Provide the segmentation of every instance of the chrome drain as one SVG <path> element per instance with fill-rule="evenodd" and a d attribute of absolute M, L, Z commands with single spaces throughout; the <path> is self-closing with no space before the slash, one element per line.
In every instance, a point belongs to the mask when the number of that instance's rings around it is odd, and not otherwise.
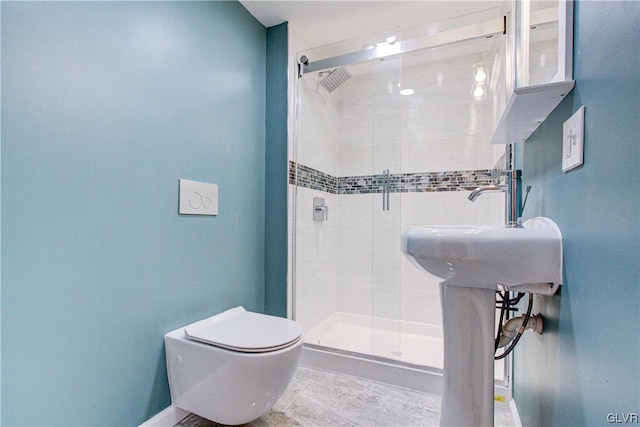
<path fill-rule="evenodd" d="M 392 355 L 397 356 L 402 356 L 402 352 L 398 351 L 394 351 L 393 350 Z"/>

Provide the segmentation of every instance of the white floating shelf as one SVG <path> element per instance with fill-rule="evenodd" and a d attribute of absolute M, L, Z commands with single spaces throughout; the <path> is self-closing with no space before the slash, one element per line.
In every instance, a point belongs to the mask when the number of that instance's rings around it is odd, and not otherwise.
<path fill-rule="evenodd" d="M 531 135 L 574 87 L 576 81 L 571 81 L 558 82 L 520 88 L 515 89 L 511 96 L 504 112 L 491 140 L 491 144 L 506 144 L 526 141 Z"/>

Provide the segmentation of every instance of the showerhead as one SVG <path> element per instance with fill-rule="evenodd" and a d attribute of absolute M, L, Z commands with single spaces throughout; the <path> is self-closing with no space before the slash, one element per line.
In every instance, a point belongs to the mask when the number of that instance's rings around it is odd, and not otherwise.
<path fill-rule="evenodd" d="M 335 69 L 331 72 L 324 78 L 320 82 L 325 89 L 330 93 L 336 89 L 352 76 L 347 69 L 343 67 Z"/>

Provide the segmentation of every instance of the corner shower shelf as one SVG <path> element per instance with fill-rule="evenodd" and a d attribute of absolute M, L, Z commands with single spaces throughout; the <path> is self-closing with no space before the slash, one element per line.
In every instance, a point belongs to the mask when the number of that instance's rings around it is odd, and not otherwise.
<path fill-rule="evenodd" d="M 571 80 L 567 81 L 524 87 L 515 89 L 510 98 L 491 140 L 491 144 L 508 144 L 526 141 L 538 127 L 551 113 L 564 98 L 574 87 L 576 81 Z"/>

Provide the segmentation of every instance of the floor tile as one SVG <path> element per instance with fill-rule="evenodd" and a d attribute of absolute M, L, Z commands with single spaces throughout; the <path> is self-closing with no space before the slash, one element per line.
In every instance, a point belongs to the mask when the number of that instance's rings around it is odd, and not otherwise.
<path fill-rule="evenodd" d="M 348 427 L 360 426 L 365 427 L 382 427 L 437 426 L 440 418 L 440 396 L 414 391 L 363 379 L 305 367 L 299 367 L 294 378 L 285 392 L 271 411 L 258 419 L 246 424 L 245 427 L 287 427 L 291 426 Z M 220 427 L 221 425 L 192 414 L 174 427 Z M 501 427 L 514 427 L 513 419 L 509 411 L 495 410 L 495 425 Z"/>

